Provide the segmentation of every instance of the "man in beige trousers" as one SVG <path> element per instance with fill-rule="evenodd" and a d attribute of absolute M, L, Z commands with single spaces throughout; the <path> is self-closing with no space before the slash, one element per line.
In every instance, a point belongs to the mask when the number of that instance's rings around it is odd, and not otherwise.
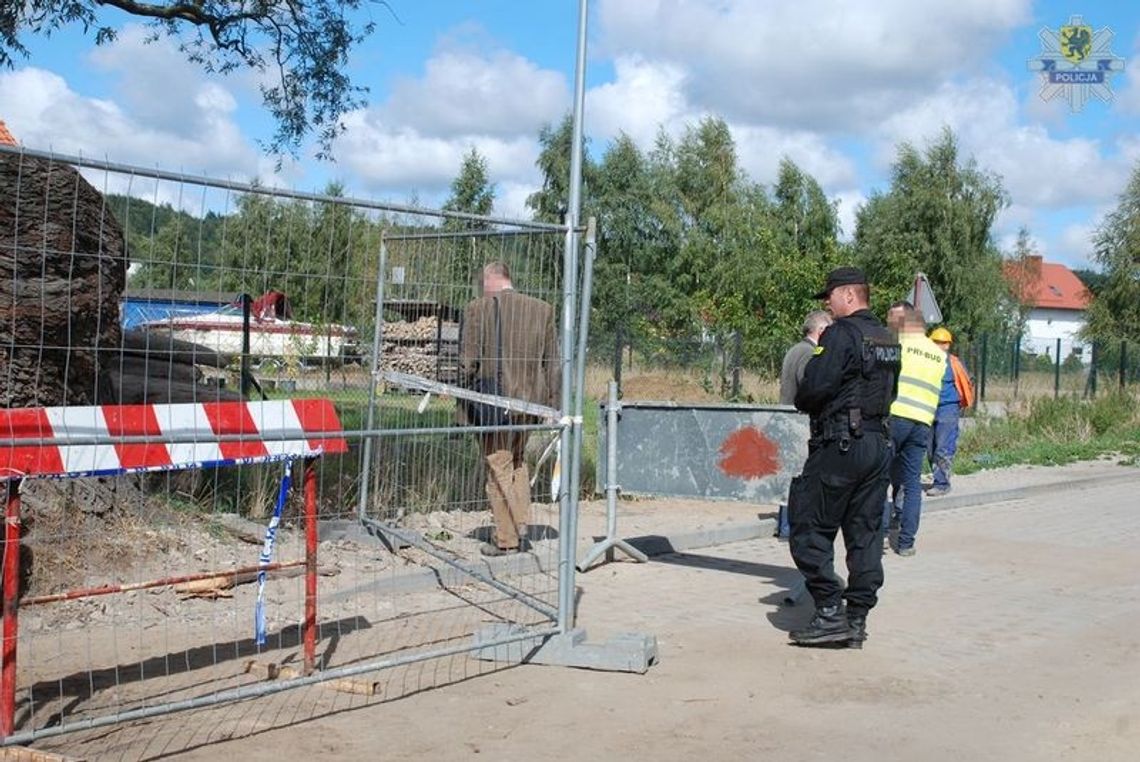
<path fill-rule="evenodd" d="M 561 389 L 561 367 L 553 307 L 544 301 L 514 291 L 508 266 L 501 262 L 492 262 L 483 268 L 483 296 L 469 303 L 464 312 L 460 356 L 462 382 L 469 388 L 474 388 L 476 379 L 492 379 L 498 377 L 501 382 L 500 395 L 557 408 Z M 482 547 L 483 555 L 496 556 L 519 551 L 530 516 L 530 481 L 524 454 L 528 431 L 498 431 L 482 433 L 479 437 L 486 466 L 486 490 L 494 525 L 494 541 Z M 538 422 L 533 416 L 511 413 L 510 423 L 523 425 Z M 458 420 L 461 425 L 470 424 L 465 406 L 459 405 Z"/>

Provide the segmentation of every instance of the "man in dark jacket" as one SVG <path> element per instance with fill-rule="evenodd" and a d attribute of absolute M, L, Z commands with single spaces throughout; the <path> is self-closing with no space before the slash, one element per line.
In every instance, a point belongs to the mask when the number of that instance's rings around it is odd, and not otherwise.
<path fill-rule="evenodd" d="M 819 295 L 836 321 L 822 335 L 796 394 L 796 407 L 812 416 L 809 454 L 801 474 L 793 480 L 789 500 L 791 554 L 815 603 L 817 613 L 806 628 L 789 633 L 794 644 L 806 646 L 843 646 L 861 648 L 866 636 L 866 617 L 877 601 L 877 592 L 883 583 L 881 515 L 889 482 L 890 449 L 885 420 L 896 392 L 900 355 L 899 345 L 869 309 L 869 287 L 862 271 L 851 266 L 833 269 Z M 834 539 L 841 530 L 847 550 L 848 579 L 845 591 L 831 572 L 834 556 Z"/>
<path fill-rule="evenodd" d="M 483 296 L 470 302 L 464 311 L 460 357 L 461 376 L 465 387 L 474 388 L 476 379 L 497 380 L 500 395 L 557 408 L 561 389 L 561 367 L 553 306 L 543 301 L 514 291 L 507 264 L 493 261 L 483 269 Z M 486 467 L 486 491 L 495 529 L 493 542 L 482 547 L 483 554 L 494 556 L 518 551 L 525 536 L 530 514 L 530 481 L 524 453 L 528 431 L 501 430 L 479 434 Z M 511 423 L 525 424 L 538 422 L 531 416 L 512 414 Z M 465 405 L 459 405 L 458 420 L 461 425 L 470 424 Z"/>

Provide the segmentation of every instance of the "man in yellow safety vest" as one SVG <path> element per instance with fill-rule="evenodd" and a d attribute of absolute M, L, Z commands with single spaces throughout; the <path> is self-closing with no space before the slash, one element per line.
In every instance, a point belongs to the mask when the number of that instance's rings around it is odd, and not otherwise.
<path fill-rule="evenodd" d="M 926 336 L 923 317 L 911 304 L 904 302 L 893 305 L 888 314 L 888 326 L 897 332 L 902 354 L 897 396 L 890 409 L 890 434 L 893 450 L 891 473 L 891 498 L 884 504 L 883 521 L 884 536 L 888 535 L 892 516 L 899 511 L 899 530 L 895 549 L 899 556 L 909 557 L 915 554 L 914 545 L 921 515 L 922 491 L 920 482 L 922 465 L 930 443 L 946 362 L 945 352 Z M 902 506 L 897 505 L 900 490 L 902 494 Z"/>

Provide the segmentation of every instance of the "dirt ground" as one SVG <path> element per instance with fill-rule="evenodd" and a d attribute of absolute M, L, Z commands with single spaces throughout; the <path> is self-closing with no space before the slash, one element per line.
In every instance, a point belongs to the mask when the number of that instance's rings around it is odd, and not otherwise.
<path fill-rule="evenodd" d="M 784 632 L 810 615 L 808 608 L 779 605 L 796 578 L 784 545 L 767 538 L 656 557 L 648 564 L 610 563 L 580 576 L 580 621 L 594 643 L 625 630 L 657 636 L 661 661 L 643 676 L 535 666 L 509 667 L 457 654 L 362 675 L 378 689 L 369 697 L 316 685 L 236 703 L 37 741 L 34 747 L 92 759 L 322 758 L 465 759 L 486 754 L 505 759 L 730 758 L 893 760 L 1010 759 L 1133 760 L 1140 741 L 1140 667 L 1133 656 L 1140 643 L 1140 584 L 1135 581 L 1135 537 L 1140 526 L 1134 500 L 1140 473 L 1105 461 L 1053 469 L 1013 469 L 964 477 L 955 484 L 959 493 L 1061 483 L 1081 486 L 1026 500 L 927 513 L 921 530 L 918 557 L 887 557 L 887 585 L 864 652 L 790 649 Z M 124 678 L 128 666 L 159 673 L 171 699 L 249 683 L 242 666 L 250 660 L 292 662 L 298 653 L 295 630 L 260 653 L 247 643 L 252 586 L 246 585 L 229 601 L 184 601 L 161 616 L 167 593 L 137 594 L 133 614 L 112 604 L 83 627 L 59 628 L 40 621 L 41 644 L 51 641 L 54 655 L 20 680 L 39 679 L 42 718 L 63 708 L 77 717 L 131 707 L 135 691 L 152 691 L 158 683 Z M 403 654 L 412 646 L 457 647 L 489 621 L 541 619 L 477 585 L 398 594 L 368 585 L 419 565 L 344 540 L 322 543 L 323 563 L 342 565 L 338 576 L 322 579 L 321 650 L 336 666 L 361 663 L 372 654 Z M 720 502 L 624 500 L 619 534 L 669 533 L 753 519 L 765 509 Z M 272 602 L 286 622 L 300 594 L 294 581 L 282 582 Z M 601 502 L 583 508 L 583 534 L 604 523 Z M 550 596 L 551 577 L 539 573 L 526 582 L 539 597 Z M 92 659 L 112 665 L 95 674 L 62 668 Z M 91 628 L 108 636 L 95 639 L 114 659 L 91 654 Z M 42 699 L 47 686 L 56 685 L 57 698 Z M 161 665 L 137 657 L 161 653 Z M 1110 476 L 1100 488 L 1087 480 Z"/>

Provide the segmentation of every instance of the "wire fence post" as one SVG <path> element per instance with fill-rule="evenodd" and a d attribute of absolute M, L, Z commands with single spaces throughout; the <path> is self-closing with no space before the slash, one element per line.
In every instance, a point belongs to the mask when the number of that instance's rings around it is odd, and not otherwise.
<path fill-rule="evenodd" d="M 624 340 L 624 323 L 617 325 L 615 336 L 615 343 L 613 359 L 613 378 L 618 387 L 619 396 L 622 382 L 622 375 Z"/>
<path fill-rule="evenodd" d="M 983 333 L 982 338 L 980 365 L 979 401 L 985 401 L 986 395 L 986 385 L 988 369 L 988 334 Z"/>
<path fill-rule="evenodd" d="M 1090 358 L 1089 373 L 1086 385 L 1086 396 L 1091 399 L 1095 398 L 1097 389 L 1097 364 L 1099 360 L 1098 345 L 1097 341 L 1093 340 L 1090 344 Z"/>
<path fill-rule="evenodd" d="M 383 350 L 383 308 L 388 249 L 382 232 L 381 237 L 375 289 L 375 309 L 373 342 L 371 353 L 372 357 L 365 425 L 369 431 L 375 431 L 376 424 L 377 390 Z M 358 506 L 358 516 L 363 519 L 367 513 L 371 481 L 372 455 L 374 444 L 373 437 L 366 437 L 363 442 L 361 450 L 361 471 Z"/>
<path fill-rule="evenodd" d="M 742 333 L 738 330 L 734 332 L 733 349 L 732 390 L 732 399 L 736 400 L 740 398 L 741 380 L 742 348 Z"/>
<path fill-rule="evenodd" d="M 239 296 L 242 313 L 242 326 L 241 375 L 239 385 L 240 393 L 244 398 L 248 398 L 249 386 L 251 344 L 250 343 L 251 301 L 251 296 L 247 293 L 243 293 Z"/>
<path fill-rule="evenodd" d="M 1118 380 L 1119 389 L 1123 392 L 1126 386 L 1127 344 L 1127 340 L 1122 338 L 1120 345 L 1119 361 Z"/>
<path fill-rule="evenodd" d="M 604 555 L 610 558 L 614 548 L 621 550 L 637 562 L 648 562 L 648 556 L 617 536 L 617 522 L 618 500 L 621 488 L 617 478 L 618 470 L 618 423 L 621 406 L 618 397 L 617 383 L 612 381 L 608 384 L 608 399 L 605 407 L 606 455 L 606 478 L 605 491 L 607 503 L 606 510 L 606 537 L 592 547 L 578 564 L 578 569 L 583 572 Z"/>
<path fill-rule="evenodd" d="M 1016 400 L 1019 389 L 1020 364 L 1021 346 L 1021 338 L 1019 335 L 1015 340 L 1013 347 L 1013 354 L 1011 366 L 1011 379 L 1014 385 L 1013 395 Z"/>
<path fill-rule="evenodd" d="M 1059 397 L 1061 365 L 1061 339 L 1059 336 L 1055 341 L 1054 374 L 1054 395 L 1055 399 Z"/>
<path fill-rule="evenodd" d="M 16 699 L 19 589 L 20 585 L 20 479 L 14 479 L 6 482 L 6 507 L 3 561 L 3 598 L 2 667 L 0 671 L 0 738 L 6 738 L 13 733 Z"/>
<path fill-rule="evenodd" d="M 303 633 L 303 660 L 304 674 L 308 675 L 313 672 L 316 662 L 315 656 L 317 637 L 317 591 L 318 585 L 317 574 L 318 534 L 317 523 L 318 519 L 315 458 L 304 458 L 303 465 L 302 488 L 304 499 L 305 547 L 305 587 Z"/>
<path fill-rule="evenodd" d="M 561 409 L 563 416 L 571 414 L 573 401 L 575 338 L 575 308 L 577 296 L 580 235 L 578 230 L 581 208 L 584 126 L 587 26 L 588 21 L 587 0 L 580 0 L 578 14 L 573 115 L 572 119 L 570 169 L 567 204 L 563 283 L 563 313 L 562 332 L 563 368 Z M 573 465 L 574 449 L 580 442 L 581 419 L 562 429 L 562 451 L 571 455 L 571 470 L 569 483 L 562 486 L 561 493 L 558 629 L 565 634 L 575 625 L 575 587 L 574 583 L 576 544 L 578 490 Z M 588 312 L 589 304 L 583 303 L 579 308 Z"/>

